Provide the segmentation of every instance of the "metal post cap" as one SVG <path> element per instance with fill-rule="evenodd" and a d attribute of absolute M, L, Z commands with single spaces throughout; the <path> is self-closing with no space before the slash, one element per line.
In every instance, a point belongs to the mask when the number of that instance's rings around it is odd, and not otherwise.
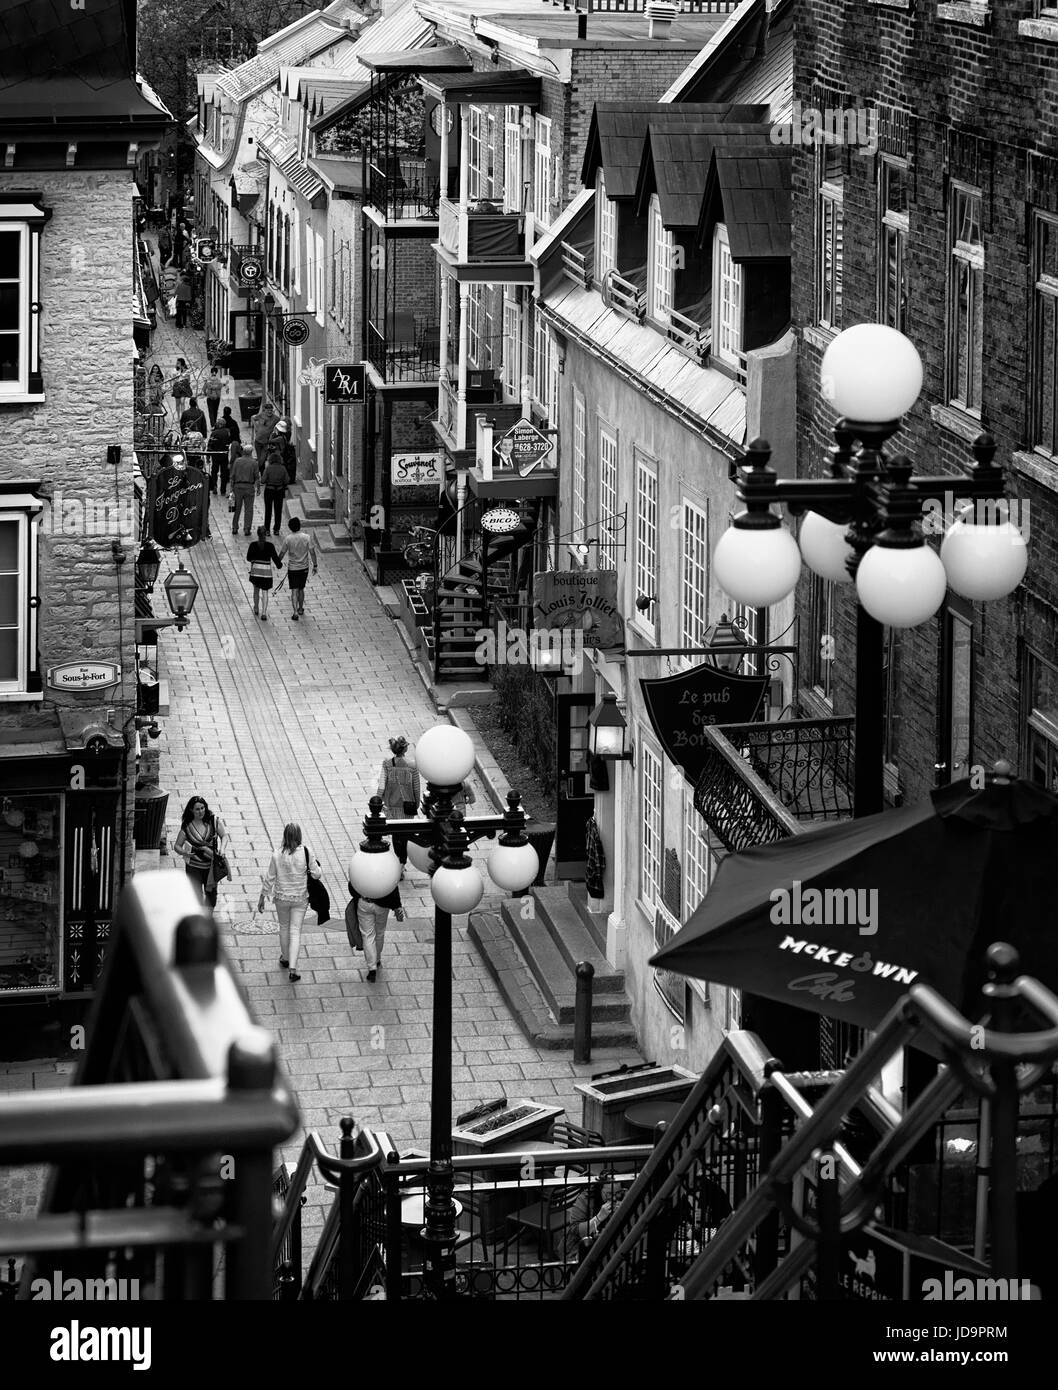
<path fill-rule="evenodd" d="M 234 1040 L 229 1048 L 228 1059 L 228 1086 L 230 1090 L 270 1090 L 275 1083 L 277 1066 L 275 1043 L 270 1032 L 264 1028 L 254 1027 Z"/>
<path fill-rule="evenodd" d="M 216 925 L 212 918 L 200 913 L 185 916 L 177 925 L 174 943 L 174 966 L 180 968 L 205 964 L 216 964 L 218 959 L 219 935 Z"/>

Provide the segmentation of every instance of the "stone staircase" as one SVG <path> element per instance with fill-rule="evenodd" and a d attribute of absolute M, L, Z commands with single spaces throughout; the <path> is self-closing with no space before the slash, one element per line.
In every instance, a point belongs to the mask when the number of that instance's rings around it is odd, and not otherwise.
<path fill-rule="evenodd" d="M 317 545 L 321 552 L 348 551 L 352 550 L 352 540 L 345 525 L 336 523 L 332 490 L 311 479 L 299 481 L 287 489 L 285 511 L 288 518 L 298 517 L 305 528 L 312 528 Z"/>
<path fill-rule="evenodd" d="M 592 1002 L 592 1042 L 594 1047 L 636 1046 L 623 972 L 614 969 L 605 957 L 602 924 L 589 912 L 583 891 L 571 894 L 567 885 L 531 888 L 529 895 L 508 899 L 499 912 L 477 912 L 470 914 L 469 933 L 525 1036 L 537 1047 L 559 1050 L 573 1048 L 576 982 L 575 969 L 579 961 L 589 961 L 595 969 Z"/>

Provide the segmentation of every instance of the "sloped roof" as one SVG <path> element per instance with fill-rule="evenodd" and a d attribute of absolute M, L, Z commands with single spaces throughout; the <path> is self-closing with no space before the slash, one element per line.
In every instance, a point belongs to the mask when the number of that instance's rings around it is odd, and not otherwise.
<path fill-rule="evenodd" d="M 582 184 L 594 186 L 598 169 L 603 168 L 607 194 L 609 198 L 624 199 L 635 197 L 642 162 L 644 141 L 649 128 L 661 131 L 701 128 L 703 120 L 710 118 L 722 122 L 763 120 L 767 113 L 760 107 L 737 107 L 729 103 L 708 103 L 661 106 L 656 102 L 598 102 L 595 106 L 589 126 L 581 175 Z"/>
<path fill-rule="evenodd" d="M 771 121 L 789 121 L 792 107 L 794 21 L 797 0 L 776 0 L 770 11 L 765 0 L 743 0 L 742 4 L 729 16 L 722 27 L 660 99 L 663 104 L 682 104 L 687 100 L 717 100 L 767 102 L 771 108 Z"/>
<path fill-rule="evenodd" d="M 362 81 L 370 81 L 369 75 L 360 59 L 363 54 L 387 50 L 399 51 L 420 49 L 428 44 L 434 33 L 434 25 L 420 15 L 413 0 L 405 0 L 404 4 L 376 20 L 358 39 L 355 45 L 341 54 L 335 66 L 336 71 L 342 71 Z"/>
<path fill-rule="evenodd" d="M 65 0 L 7 0 L 0 13 L 0 86 L 27 81 L 72 80 L 86 82 L 94 91 L 128 79 L 134 65 L 134 33 L 127 32 L 126 21 L 127 7 L 123 0 L 96 0 L 87 11 L 75 9 Z"/>
<path fill-rule="evenodd" d="M 467 71 L 473 69 L 468 53 L 458 45 L 449 45 L 441 47 L 419 49 L 410 52 L 405 49 L 363 53 L 359 57 L 360 63 L 373 71 L 404 72 L 451 71 Z"/>
<path fill-rule="evenodd" d="M 215 91 L 236 102 L 242 102 L 271 86 L 284 66 L 297 66 L 338 44 L 351 42 L 355 37 L 356 29 L 363 25 L 364 18 L 355 7 L 354 0 L 341 0 L 341 4 L 328 6 L 326 11 L 315 12 L 262 43 L 255 57 L 223 74 L 217 80 Z M 352 24 L 353 28 L 341 28 L 342 23 Z"/>
<path fill-rule="evenodd" d="M 640 216 L 646 213 L 651 195 L 657 192 L 663 224 L 671 228 L 698 225 L 707 178 L 714 150 L 756 146 L 767 139 L 767 127 L 762 123 L 725 122 L 711 118 L 700 122 L 697 127 L 679 130 L 657 129 L 652 122 L 646 134 L 636 191 L 635 207 Z"/>
<path fill-rule="evenodd" d="M 447 102 L 462 102 L 540 106 L 543 79 L 527 70 L 497 70 L 474 72 L 447 72 L 438 74 L 428 79 L 428 85 L 442 95 Z"/>
<path fill-rule="evenodd" d="M 792 201 L 791 194 L 792 148 L 765 141 L 756 146 L 729 151 L 718 149 L 714 154 L 707 181 L 703 212 L 702 233 L 710 236 L 718 207 L 722 207 L 732 258 L 735 262 L 763 259 L 788 259 L 792 252 Z"/>
<path fill-rule="evenodd" d="M 0 88 L 0 121 L 5 123 L 105 121 L 109 123 L 144 121 L 163 122 L 169 118 L 169 112 L 148 99 L 130 76 L 98 88 L 79 78 L 67 75 L 60 78 L 30 79 Z"/>

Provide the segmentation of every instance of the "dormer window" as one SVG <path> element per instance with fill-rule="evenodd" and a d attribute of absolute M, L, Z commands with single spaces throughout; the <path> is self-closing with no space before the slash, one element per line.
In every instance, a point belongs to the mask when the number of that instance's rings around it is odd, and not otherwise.
<path fill-rule="evenodd" d="M 674 239 L 671 232 L 663 226 L 658 196 L 651 196 L 649 216 L 648 261 L 649 270 L 647 315 L 652 319 L 666 325 L 673 305 L 673 293 L 675 250 Z"/>
<path fill-rule="evenodd" d="M 712 329 L 713 355 L 720 361 L 737 368 L 740 364 L 742 348 L 742 292 L 741 269 L 732 259 L 727 229 L 723 222 L 715 226 L 713 244 Z"/>
<path fill-rule="evenodd" d="M 606 196 L 604 173 L 601 168 L 597 175 L 596 188 L 596 238 L 595 255 L 596 279 L 602 283 L 610 270 L 616 270 L 617 228 L 617 210 L 615 202 Z"/>

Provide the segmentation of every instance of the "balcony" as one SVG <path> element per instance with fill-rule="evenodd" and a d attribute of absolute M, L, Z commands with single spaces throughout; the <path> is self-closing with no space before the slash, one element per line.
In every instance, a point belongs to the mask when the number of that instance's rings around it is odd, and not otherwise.
<path fill-rule="evenodd" d="M 369 319 L 367 326 L 367 358 L 384 384 L 434 382 L 439 379 L 440 331 L 437 322 L 428 322 L 412 313 L 395 313 L 388 322 L 378 323 Z"/>
<path fill-rule="evenodd" d="M 606 303 L 613 309 L 636 322 L 642 322 L 645 316 L 646 304 L 646 289 L 640 288 L 632 281 L 623 277 L 612 270 L 607 273 L 603 285 L 603 296 Z"/>
<path fill-rule="evenodd" d="M 370 161 L 367 167 L 367 202 L 381 217 L 385 224 L 402 223 L 427 223 L 432 229 L 438 219 L 439 183 L 429 177 L 425 159 L 394 157 L 383 165 Z"/>
<path fill-rule="evenodd" d="M 499 389 L 495 386 L 468 386 L 465 402 L 459 402 L 457 383 L 450 378 L 440 378 L 438 412 L 434 427 L 442 442 L 451 452 L 474 451 L 476 428 L 475 416 L 485 414 L 494 421 L 497 437 L 523 417 L 521 404 L 507 404 L 498 399 Z M 471 457 L 465 466 L 469 466 L 475 460 Z"/>
<path fill-rule="evenodd" d="M 702 364 L 709 351 L 711 336 L 709 328 L 674 310 L 669 310 L 667 337 L 697 362 Z"/>
<path fill-rule="evenodd" d="M 458 278 L 491 282 L 532 282 L 533 268 L 525 259 L 525 219 L 522 213 L 504 213 L 500 203 L 479 202 L 471 206 L 464 206 L 442 197 L 439 204 L 439 249 L 444 258 L 464 271 Z"/>
<path fill-rule="evenodd" d="M 707 761 L 694 791 L 694 805 L 729 852 L 741 852 L 756 845 L 775 842 L 827 821 L 851 819 L 854 745 L 854 721 L 850 716 L 826 719 L 785 721 L 739 725 L 716 725 L 705 729 Z"/>

